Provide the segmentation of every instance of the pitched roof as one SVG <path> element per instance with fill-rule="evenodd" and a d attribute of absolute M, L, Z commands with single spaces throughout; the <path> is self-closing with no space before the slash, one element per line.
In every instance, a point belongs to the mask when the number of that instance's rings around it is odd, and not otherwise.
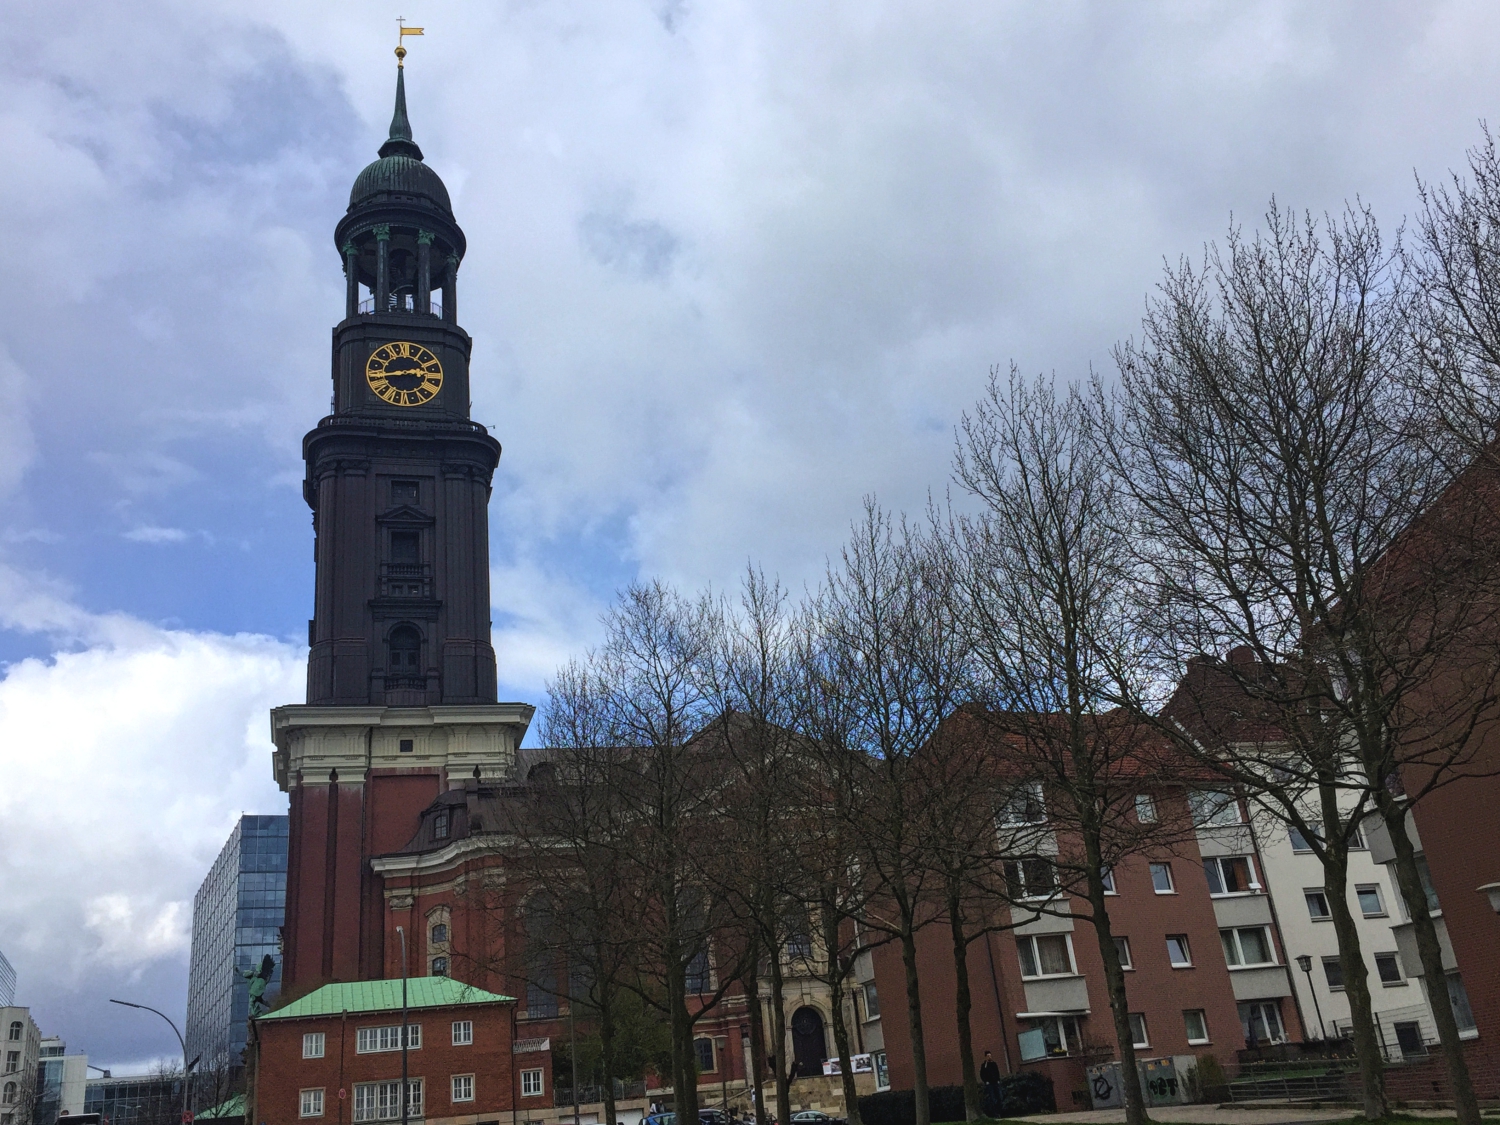
<path fill-rule="evenodd" d="M 237 1094 L 231 1098 L 209 1109 L 196 1112 L 194 1119 L 244 1118 L 245 1094 Z"/>
<path fill-rule="evenodd" d="M 402 1004 L 402 980 L 397 979 L 334 983 L 329 984 L 281 1008 L 256 1018 L 270 1020 L 350 1013 L 400 1011 Z M 407 982 L 407 1008 L 414 1009 L 448 1006 L 513 1002 L 515 998 L 486 991 L 447 977 L 411 977 Z"/>

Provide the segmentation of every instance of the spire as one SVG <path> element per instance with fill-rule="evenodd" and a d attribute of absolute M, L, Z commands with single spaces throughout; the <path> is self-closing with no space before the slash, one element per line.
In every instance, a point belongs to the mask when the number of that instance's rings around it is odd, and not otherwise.
<path fill-rule="evenodd" d="M 378 152 L 383 157 L 400 154 L 422 160 L 422 152 L 412 139 L 412 133 L 407 114 L 404 80 L 404 63 L 405 49 L 397 47 L 398 71 L 394 112 L 388 139 Z"/>

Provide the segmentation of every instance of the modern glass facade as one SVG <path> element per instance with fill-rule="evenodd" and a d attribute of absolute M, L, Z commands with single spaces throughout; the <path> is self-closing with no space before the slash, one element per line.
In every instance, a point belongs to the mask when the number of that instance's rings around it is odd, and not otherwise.
<path fill-rule="evenodd" d="M 85 1089 L 84 1113 L 99 1113 L 112 1125 L 177 1125 L 182 1111 L 182 1083 L 180 1078 L 153 1076 L 131 1077 L 89 1080 Z"/>
<path fill-rule="evenodd" d="M 0 952 L 0 1008 L 12 1006 L 15 1002 L 15 993 L 17 977 L 14 969 L 2 952 Z"/>
<path fill-rule="evenodd" d="M 237 1086 L 237 1081 L 226 1081 L 231 1073 L 237 1078 L 246 1041 L 249 1006 L 248 979 L 242 974 L 256 970 L 268 953 L 277 963 L 265 996 L 268 1002 L 278 993 L 281 974 L 279 935 L 284 916 L 288 837 L 288 816 L 243 815 L 195 896 L 186 1034 L 188 1057 L 201 1056 L 194 1085 Z"/>

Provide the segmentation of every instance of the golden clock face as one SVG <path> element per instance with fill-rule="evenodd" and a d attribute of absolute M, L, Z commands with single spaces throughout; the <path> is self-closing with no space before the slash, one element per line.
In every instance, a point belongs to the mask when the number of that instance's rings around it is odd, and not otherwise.
<path fill-rule="evenodd" d="M 366 369 L 367 380 L 372 391 L 386 402 L 401 406 L 420 406 L 432 400 L 442 388 L 443 374 L 440 362 L 430 350 L 411 342 L 397 341 L 377 347 L 370 355 Z"/>

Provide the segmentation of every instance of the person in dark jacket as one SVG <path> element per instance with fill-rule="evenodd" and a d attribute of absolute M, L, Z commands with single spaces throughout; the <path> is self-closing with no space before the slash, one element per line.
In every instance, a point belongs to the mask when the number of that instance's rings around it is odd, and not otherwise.
<path fill-rule="evenodd" d="M 987 1116 L 994 1117 L 1001 1116 L 1000 1072 L 998 1065 L 994 1060 L 991 1052 L 986 1050 L 979 1072 L 979 1077 L 983 1087 L 983 1109 Z"/>

